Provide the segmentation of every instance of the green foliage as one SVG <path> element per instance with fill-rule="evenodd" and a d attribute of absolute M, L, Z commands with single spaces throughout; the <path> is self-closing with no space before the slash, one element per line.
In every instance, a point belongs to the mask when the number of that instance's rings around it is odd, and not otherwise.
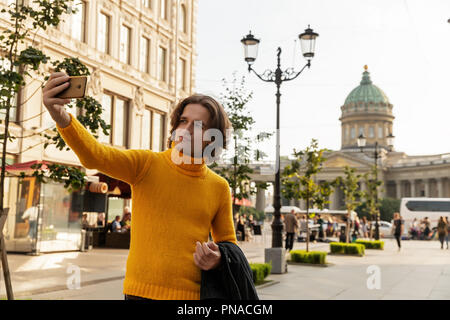
<path fill-rule="evenodd" d="M 315 176 L 321 171 L 322 163 L 326 161 L 326 158 L 322 155 L 327 149 L 319 149 L 317 140 L 313 139 L 310 145 L 304 151 L 296 151 L 295 148 L 293 154 L 295 158 L 291 163 L 285 167 L 282 173 L 282 187 L 281 191 L 284 198 L 297 200 L 304 199 L 307 203 L 307 209 L 316 208 L 323 209 L 325 205 L 330 202 L 326 199 L 331 193 L 331 184 L 328 182 L 315 183 Z M 310 217 L 314 217 L 313 213 Z"/>
<path fill-rule="evenodd" d="M 376 249 L 383 250 L 384 248 L 384 241 L 378 240 L 365 240 L 357 239 L 355 242 L 355 243 L 364 245 L 365 247 L 365 249 Z"/>
<path fill-rule="evenodd" d="M 330 202 L 327 199 L 332 192 L 330 183 L 326 181 L 317 183 L 315 181 L 316 175 L 321 171 L 323 162 L 327 161 L 323 154 L 328 149 L 319 149 L 317 140 L 313 139 L 310 145 L 305 150 L 299 151 L 294 150 L 293 154 L 295 158 L 291 163 L 285 167 L 281 175 L 281 183 L 282 185 L 281 192 L 285 199 L 305 200 L 308 217 L 313 218 L 315 214 L 310 214 L 309 209 L 313 208 L 324 209 L 325 205 Z M 307 246 L 306 250 L 309 251 L 309 229 L 307 226 Z"/>
<path fill-rule="evenodd" d="M 254 141 L 248 134 L 252 131 L 255 121 L 247 109 L 247 104 L 252 98 L 253 92 L 248 92 L 245 88 L 245 77 L 242 78 L 238 85 L 235 74 L 233 74 L 234 78 L 231 84 L 227 83 L 225 79 L 223 81 L 225 92 L 221 94 L 221 101 L 231 123 L 233 131 L 233 137 L 232 141 L 228 141 L 228 145 L 231 144 L 234 154 L 229 160 L 230 165 L 220 166 L 215 162 L 208 167 L 227 180 L 231 189 L 235 199 L 248 199 L 251 195 L 255 194 L 257 188 L 267 189 L 268 183 L 260 183 L 254 186 L 250 185 L 250 174 L 254 172 L 250 165 L 251 159 L 260 160 L 266 155 L 258 150 L 255 151 L 251 146 Z M 271 135 L 268 133 L 260 133 L 257 137 L 257 141 L 262 141 Z M 233 206 L 233 215 L 236 211 L 236 206 Z"/>
<path fill-rule="evenodd" d="M 291 261 L 296 262 L 302 263 L 317 264 L 325 264 L 326 260 L 327 252 L 316 251 L 312 251 L 308 252 L 305 250 L 292 250 L 291 252 L 290 250 Z"/>
<path fill-rule="evenodd" d="M 31 176 L 36 177 L 37 182 L 46 183 L 48 179 L 52 180 L 56 182 L 63 182 L 65 188 L 67 188 L 69 192 L 78 190 L 82 188 L 85 184 L 85 173 L 81 171 L 77 168 L 58 164 L 53 164 L 47 165 L 48 169 L 48 173 L 42 169 L 42 163 L 38 163 L 31 166 L 31 168 L 35 170 Z"/>
<path fill-rule="evenodd" d="M 381 201 L 379 210 L 380 212 L 380 219 L 386 221 L 391 221 L 393 218 L 395 212 L 399 212 L 400 210 L 400 205 L 401 201 L 400 199 L 390 198 L 382 198 Z"/>
<path fill-rule="evenodd" d="M 363 244 L 353 243 L 349 243 L 331 242 L 330 245 L 330 252 L 336 254 L 345 254 L 358 255 L 363 256 L 365 253 L 365 247 Z"/>
<path fill-rule="evenodd" d="M 344 170 L 344 177 L 338 177 L 332 182 L 333 186 L 338 187 L 343 191 L 345 200 L 345 206 L 348 213 L 347 216 L 346 239 L 346 242 L 349 242 L 349 235 L 350 229 L 348 223 L 350 219 L 350 215 L 352 211 L 356 209 L 360 204 L 359 199 L 364 195 L 359 189 L 358 181 L 360 180 L 361 176 L 356 174 L 356 169 L 345 165 Z"/>
<path fill-rule="evenodd" d="M 269 263 L 249 263 L 251 269 L 253 274 L 253 281 L 255 285 L 257 285 L 263 283 L 265 278 L 270 274 L 272 267 L 273 266 Z"/>
<path fill-rule="evenodd" d="M 366 192 L 364 193 L 365 205 L 365 212 L 373 218 L 370 220 L 375 220 L 377 215 L 379 214 L 380 202 L 378 196 L 378 188 L 382 185 L 382 181 L 378 180 L 377 175 L 377 170 L 376 166 L 373 166 L 371 171 L 365 174 L 364 178 L 366 185 Z"/>
<path fill-rule="evenodd" d="M 248 218 L 249 215 L 253 215 L 254 220 L 259 221 L 263 221 L 265 217 L 265 215 L 264 211 L 260 211 L 253 207 L 251 207 L 241 206 L 239 209 L 239 214 L 241 215 L 246 214 Z"/>
<path fill-rule="evenodd" d="M 0 47 L 3 62 L 0 67 L 0 111 L 6 115 L 4 121 L 5 131 L 0 136 L 0 143 L 4 144 L 17 138 L 9 134 L 9 119 L 10 109 L 17 107 L 11 103 L 21 88 L 26 85 L 24 76 L 33 76 L 27 70 L 32 70 L 39 74 L 39 67 L 49 62 L 50 58 L 41 51 L 35 47 L 34 36 L 31 45 L 27 44 L 25 49 L 18 53 L 19 43 L 25 43 L 25 39 L 30 37 L 30 33 L 34 32 L 35 36 L 40 29 L 46 30 L 48 26 L 56 27 L 60 23 L 62 15 L 76 13 L 75 1 L 53 0 L 33 0 L 29 6 L 23 1 L 12 2 L 8 8 L 0 11 L 8 14 L 11 28 L 5 28 L 0 36 Z M 63 183 L 68 190 L 79 190 L 85 183 L 85 174 L 77 168 L 63 165 L 53 164 L 48 166 L 48 170 L 42 170 L 40 165 L 35 166 L 35 172 L 31 175 L 36 177 L 38 182 L 44 182 L 48 179 Z M 101 118 L 102 107 L 93 97 L 85 97 L 67 106 L 70 108 L 75 107 L 80 109 L 78 120 L 94 134 L 100 129 L 107 135 L 110 128 Z M 56 72 L 65 71 L 69 76 L 90 75 L 89 69 L 77 58 L 71 57 L 60 61 L 56 60 L 51 62 Z M 66 145 L 55 128 L 53 134 L 43 133 L 36 133 L 46 138 L 44 142 L 44 149 L 53 143 L 61 151 Z M 0 194 L 3 194 L 5 170 L 1 172 Z M 4 165 L 6 154 L 2 153 L 2 162 Z M 25 177 L 24 173 L 20 173 L 20 177 Z M 48 80 L 48 74 L 43 80 Z M 2 201 L 0 207 L 4 207 Z"/>

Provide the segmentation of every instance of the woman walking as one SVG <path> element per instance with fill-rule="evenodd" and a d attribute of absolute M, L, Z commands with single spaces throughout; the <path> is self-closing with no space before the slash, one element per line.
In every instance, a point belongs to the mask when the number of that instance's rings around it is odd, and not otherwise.
<path fill-rule="evenodd" d="M 398 251 L 402 250 L 401 249 L 401 236 L 403 233 L 403 222 L 399 213 L 397 211 L 395 214 L 394 212 L 393 229 L 394 236 L 397 241 L 398 247 Z"/>
<path fill-rule="evenodd" d="M 437 228 L 437 229 L 439 240 L 441 244 L 441 249 L 443 249 L 444 239 L 445 241 L 446 236 L 448 236 L 448 224 L 446 220 L 443 216 L 441 216 L 438 223 Z M 447 243 L 447 249 L 448 247 L 448 241 Z"/>

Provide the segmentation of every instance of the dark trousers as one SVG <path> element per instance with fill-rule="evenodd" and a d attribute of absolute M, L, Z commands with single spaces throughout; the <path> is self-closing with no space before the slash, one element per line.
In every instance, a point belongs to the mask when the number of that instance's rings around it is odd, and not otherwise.
<path fill-rule="evenodd" d="M 137 296 L 130 295 L 126 295 L 126 293 L 124 297 L 126 301 L 127 300 L 144 300 L 144 301 L 146 300 L 149 301 L 154 299 L 150 299 Z"/>
<path fill-rule="evenodd" d="M 290 233 L 286 233 L 286 241 L 285 248 L 288 250 L 292 250 L 293 246 L 295 233 L 292 233 L 288 232 Z"/>
<path fill-rule="evenodd" d="M 394 235 L 396 240 L 397 240 L 398 248 L 401 248 L 401 235 L 398 235 L 396 234 Z"/>
<path fill-rule="evenodd" d="M 438 234 L 439 240 L 441 244 L 441 248 L 443 248 L 443 246 L 445 238 L 445 234 Z M 447 245 L 448 247 L 448 242 Z"/>

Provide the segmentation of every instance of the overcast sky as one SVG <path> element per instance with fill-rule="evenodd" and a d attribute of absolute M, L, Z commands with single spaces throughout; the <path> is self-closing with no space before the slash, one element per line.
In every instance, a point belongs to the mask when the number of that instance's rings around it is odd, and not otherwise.
<path fill-rule="evenodd" d="M 394 120 L 395 149 L 411 155 L 450 153 L 450 34 L 450 0 L 226 0 L 199 0 L 197 32 L 197 44 L 196 91 L 217 96 L 223 91 L 222 78 L 231 79 L 234 71 L 240 76 L 245 75 L 248 89 L 253 91 L 254 98 L 248 106 L 256 121 L 255 130 L 275 130 L 275 84 L 262 82 L 253 74 L 248 74 L 240 40 L 250 31 L 261 40 L 257 59 L 254 68 L 259 72 L 276 67 L 276 50 L 279 45 L 282 49 L 281 61 L 283 69 L 294 67 L 298 70 L 306 63 L 301 54 L 298 36 L 309 24 L 319 35 L 316 45 L 316 55 L 309 70 L 305 70 L 296 80 L 282 84 L 281 90 L 281 155 L 292 154 L 293 148 L 301 149 L 308 145 L 312 138 L 318 139 L 321 147 L 338 150 L 341 142 L 340 109 L 351 90 L 360 84 L 364 65 L 368 65 L 372 81 L 385 92 L 393 106 Z M 275 150 L 274 139 L 266 151 Z"/>

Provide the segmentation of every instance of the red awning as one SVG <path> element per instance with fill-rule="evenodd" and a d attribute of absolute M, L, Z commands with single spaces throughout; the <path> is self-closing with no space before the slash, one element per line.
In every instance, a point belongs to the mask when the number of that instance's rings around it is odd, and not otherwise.
<path fill-rule="evenodd" d="M 251 207 L 252 207 L 252 204 L 250 200 L 244 198 L 240 200 L 241 199 L 236 199 L 236 202 L 234 202 L 234 198 L 232 195 L 232 198 L 233 204 L 242 206 Z"/>
<path fill-rule="evenodd" d="M 47 170 L 48 168 L 49 167 L 46 165 L 50 165 L 50 162 L 38 160 L 34 160 L 28 162 L 20 163 L 9 165 L 5 167 L 7 173 L 8 172 L 17 175 L 21 175 L 19 174 L 24 171 L 25 175 L 30 175 L 37 169 L 33 169 L 32 166 L 36 164 L 42 164 L 41 169 L 43 170 Z M 1 167 L 0 170 L 1 172 Z"/>

